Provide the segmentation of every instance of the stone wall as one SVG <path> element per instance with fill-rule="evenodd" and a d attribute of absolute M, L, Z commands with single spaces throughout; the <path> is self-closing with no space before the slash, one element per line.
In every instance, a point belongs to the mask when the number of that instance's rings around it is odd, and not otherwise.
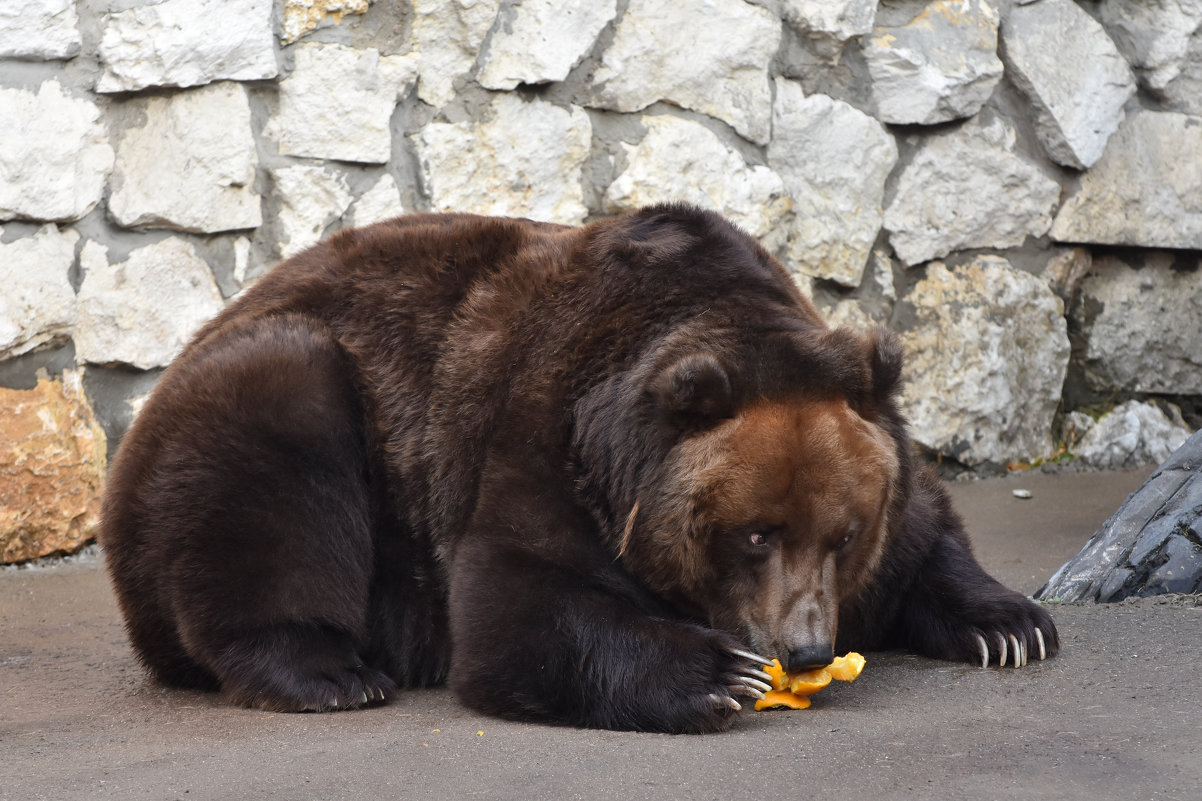
<path fill-rule="evenodd" d="M 1198 0 L 752 0 L 5 0 L 0 15 L 0 387 L 32 392 L 46 376 L 84 389 L 60 394 L 94 410 L 112 449 L 161 371 L 197 327 L 276 262 L 339 228 L 416 210 L 458 210 L 578 223 L 665 199 L 718 208 L 775 251 L 832 320 L 848 325 L 888 324 L 910 349 L 905 396 L 918 442 L 935 458 L 983 471 L 1074 453 L 1100 468 L 1155 458 L 1196 424 L 1202 385 L 1202 5 Z"/>

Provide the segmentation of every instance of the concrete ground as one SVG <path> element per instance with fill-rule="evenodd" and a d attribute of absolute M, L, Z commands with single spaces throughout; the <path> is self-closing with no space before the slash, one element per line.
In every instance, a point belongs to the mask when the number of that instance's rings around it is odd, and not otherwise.
<path fill-rule="evenodd" d="M 407 692 L 386 707 L 324 715 L 285 715 L 230 708 L 211 695 L 165 690 L 149 682 L 132 657 L 102 568 L 95 557 L 56 567 L 0 571 L 0 799 L 356 799 L 697 799 L 891 799 L 895 798 L 1202 799 L 1202 608 L 1197 597 L 1152 599 L 1109 606 L 1054 606 L 1063 646 L 1061 657 L 1016 670 L 943 663 L 899 653 L 869 654 L 866 671 L 854 685 L 834 683 L 805 711 L 745 712 L 729 733 L 704 736 L 669 736 L 579 730 L 503 722 L 468 712 L 445 690 Z M 1147 474 L 1023 476 L 953 486 L 985 567 L 1011 586 L 1030 594 L 1069 556 Z M 1029 501 L 1010 495 L 1019 485 L 1034 493 Z"/>

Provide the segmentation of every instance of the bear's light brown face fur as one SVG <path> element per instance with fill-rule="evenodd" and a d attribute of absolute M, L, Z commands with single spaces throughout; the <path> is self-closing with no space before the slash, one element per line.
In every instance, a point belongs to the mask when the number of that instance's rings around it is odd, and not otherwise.
<path fill-rule="evenodd" d="M 686 439 L 676 450 L 668 471 L 675 478 L 639 512 L 633 513 L 627 533 L 628 566 L 641 573 L 640 566 L 657 566 L 652 574 L 643 576 L 654 588 L 707 616 L 711 624 L 741 636 L 758 652 L 782 657 L 795 650 L 834 643 L 839 603 L 860 591 L 870 581 L 884 549 L 888 530 L 887 512 L 900 468 L 894 442 L 883 429 L 861 417 L 841 399 L 790 402 L 757 402 L 710 430 Z"/>

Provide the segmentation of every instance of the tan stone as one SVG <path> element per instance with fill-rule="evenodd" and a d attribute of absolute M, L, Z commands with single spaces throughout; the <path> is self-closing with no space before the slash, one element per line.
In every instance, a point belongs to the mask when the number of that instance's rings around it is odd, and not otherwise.
<path fill-rule="evenodd" d="M 98 522 L 106 460 L 106 439 L 82 390 L 80 373 L 65 370 L 61 379 L 40 378 L 34 390 L 0 389 L 0 562 L 12 563 L 57 553 L 72 552 L 95 537 Z"/>
<path fill-rule="evenodd" d="M 341 23 L 345 14 L 360 15 L 365 14 L 372 0 L 285 0 L 283 11 L 282 40 L 284 44 L 289 44 L 318 28 Z"/>

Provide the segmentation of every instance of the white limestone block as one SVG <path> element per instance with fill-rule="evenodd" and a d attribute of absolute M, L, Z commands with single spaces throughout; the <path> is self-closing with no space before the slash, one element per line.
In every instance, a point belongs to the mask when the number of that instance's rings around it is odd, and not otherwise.
<path fill-rule="evenodd" d="M 282 42 L 289 45 L 312 31 L 332 25 L 340 24 L 346 15 L 360 15 L 366 13 L 373 0 L 284 0 L 283 5 Z"/>
<path fill-rule="evenodd" d="M 1123 106 L 1136 90 L 1135 81 L 1126 63 L 1100 24 L 1071 0 L 1046 0 L 1013 9 L 1001 29 L 1008 75 L 1029 100 L 1035 113 L 1036 133 L 1049 156 L 1059 164 L 1078 169 L 1089 168 L 1101 157 L 1107 142 L 1123 118 Z"/>
<path fill-rule="evenodd" d="M 418 98 L 435 107 L 442 107 L 453 98 L 455 81 L 470 74 L 480 54 L 480 49 L 500 7 L 500 0 L 413 0 L 414 15 L 412 33 L 420 66 L 420 79 L 418 85 Z"/>
<path fill-rule="evenodd" d="M 614 40 L 605 51 L 592 83 L 598 88 L 592 106 L 626 112 L 639 111 L 660 100 L 722 119 L 750 141 L 767 145 L 771 131 L 771 90 L 768 69 L 782 38 L 780 18 L 764 8 L 736 0 L 633 0 L 618 24 Z"/>
<path fill-rule="evenodd" d="M 208 266 L 189 242 L 174 236 L 135 250 L 122 262 L 110 265 L 106 248 L 93 240 L 85 243 L 81 256 L 84 278 L 78 295 L 79 319 L 75 335 L 77 361 L 95 364 L 124 364 L 143 369 L 164 367 L 177 355 L 195 332 L 223 308 L 223 300 Z"/>
<path fill-rule="evenodd" d="M 1050 231 L 1056 241 L 1165 248 L 1202 249 L 1202 117 L 1173 112 L 1158 112 L 1143 110 L 1129 116 L 1110 139 L 1100 160 L 1082 176 L 1080 188 L 1064 202 Z"/>
<path fill-rule="evenodd" d="M 767 167 L 748 165 L 743 156 L 723 143 L 712 131 L 697 123 L 665 115 L 643 117 L 641 121 L 649 131 L 636 146 L 625 145 L 627 166 L 608 188 L 604 197 L 604 210 L 609 213 L 632 211 L 643 206 L 667 202 L 683 202 L 717 211 L 758 239 L 765 239 L 781 227 L 791 205 L 782 179 Z"/>
<path fill-rule="evenodd" d="M 278 73 L 272 24 L 272 0 L 165 0 L 155 3 L 148 3 L 105 15 L 99 50 L 104 70 L 96 85 L 97 92 L 133 91 L 152 86 L 197 86 L 220 80 L 257 80 L 274 78 Z"/>
<path fill-rule="evenodd" d="M 15 356 L 70 336 L 76 321 L 76 296 L 69 279 L 69 272 L 75 260 L 75 246 L 80 236 L 73 230 L 60 231 L 54 224 L 47 224 L 31 237 L 24 237 L 7 244 L 0 243 L 0 327 L 0 360 Z"/>
<path fill-rule="evenodd" d="M 521 84 L 535 84 L 561 81 L 588 54 L 602 29 L 616 16 L 616 0 L 517 0 L 511 8 L 512 19 L 496 26 L 487 48 L 480 56 L 479 84 L 489 89 L 510 90 Z"/>
<path fill-rule="evenodd" d="M 279 201 L 281 208 L 277 218 L 283 237 L 280 247 L 281 256 L 287 258 L 318 242 L 327 228 L 345 214 L 353 198 L 343 176 L 330 173 L 320 166 L 297 165 L 273 170 L 274 197 Z"/>
<path fill-rule="evenodd" d="M 862 41 L 880 121 L 897 124 L 934 124 L 975 115 L 985 103 L 1003 74 L 1003 65 L 997 54 L 998 13 L 984 0 L 906 0 L 896 4 L 894 14 L 901 14 L 901 22 L 892 25 L 892 15 L 883 23 L 879 12 L 873 33 Z"/>
<path fill-rule="evenodd" d="M 375 48 L 359 49 L 333 44 L 302 44 L 295 47 L 295 70 L 279 84 L 279 107 L 266 128 L 267 134 L 276 141 L 282 154 L 365 163 L 385 164 L 390 158 L 392 142 L 390 120 L 398 101 L 409 93 L 417 77 L 417 58 L 411 54 L 403 56 L 381 56 Z"/>
<path fill-rule="evenodd" d="M 787 260 L 792 268 L 812 277 L 833 280 L 847 287 L 859 286 L 872 247 L 882 223 L 885 182 L 899 155 L 893 137 L 875 120 L 847 104 L 819 94 L 805 97 L 798 82 L 777 78 L 773 120 L 773 137 L 767 151 L 769 165 L 780 175 L 793 202 L 795 220 L 792 225 Z"/>
<path fill-rule="evenodd" d="M 74 0 L 5 0 L 0 6 L 0 58 L 16 58 L 41 61 L 68 59 L 79 54 L 82 42 L 78 27 L 79 21 Z"/>
<path fill-rule="evenodd" d="M 127 227 L 169 228 L 183 231 L 208 233 L 258 227 L 262 221 L 259 195 L 253 187 L 258 159 L 251 124 L 251 112 L 245 88 L 239 83 L 223 82 L 146 100 L 144 126 L 126 129 L 119 140 L 109 210 L 118 224 Z"/>
<path fill-rule="evenodd" d="M 915 439 L 927 448 L 971 465 L 987 462 L 1001 465 L 1048 456 L 1053 448 L 1051 430 L 1071 352 L 1062 302 L 1040 278 L 1015 268 L 1000 257 L 984 256 L 953 269 L 934 261 L 903 301 L 914 310 L 913 322 L 899 335 L 907 353 L 902 400 Z"/>
<path fill-rule="evenodd" d="M 1022 244 L 1028 236 L 1037 237 L 1047 233 L 1060 196 L 1060 185 L 1015 152 L 1016 132 L 1000 118 L 985 120 L 976 118 L 954 130 L 923 139 L 912 158 L 899 175 L 894 198 L 885 212 L 884 227 L 890 231 L 890 243 L 901 261 L 911 266 L 965 248 L 1006 248 Z"/>
<path fill-rule="evenodd" d="M 541 221 L 577 224 L 588 214 L 584 204 L 581 172 L 591 147 L 591 127 L 587 114 L 580 107 L 562 108 L 541 100 L 527 102 L 512 93 L 496 96 L 487 118 L 459 123 L 430 123 L 412 138 L 419 158 L 422 183 L 433 211 L 460 211 L 491 215 L 526 217 Z"/>
<path fill-rule="evenodd" d="M 99 202 L 114 159 L 113 149 L 108 142 L 100 111 L 95 103 L 68 95 L 56 79 L 43 82 L 36 94 L 25 90 L 0 88 L 0 166 L 0 220 L 19 218 L 52 221 L 70 221 L 83 217 Z"/>

